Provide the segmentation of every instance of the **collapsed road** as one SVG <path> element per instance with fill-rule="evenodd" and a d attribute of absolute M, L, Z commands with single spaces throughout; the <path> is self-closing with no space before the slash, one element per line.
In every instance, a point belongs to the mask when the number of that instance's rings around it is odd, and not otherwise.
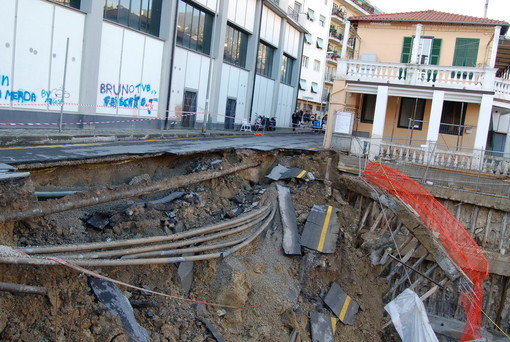
<path fill-rule="evenodd" d="M 462 330 L 463 315 L 458 288 L 467 284 L 462 274 L 435 243 L 433 234 L 424 234 L 427 228 L 404 207 L 355 176 L 344 174 L 336 169 L 342 155 L 332 151 L 311 151 L 304 149 L 215 149 L 210 151 L 180 154 L 153 152 L 139 155 L 95 156 L 82 164 L 78 161 L 22 162 L 7 170 L 1 180 L 0 249 L 0 340 L 10 341 L 275 341 L 400 341 L 384 306 L 406 289 L 411 288 L 420 296 L 442 330 L 435 328 L 442 341 L 458 339 Z M 499 325 L 508 330 L 508 302 L 504 276 L 496 274 L 488 281 L 494 294 L 485 303 L 487 312 L 499 312 Z M 65 196 L 60 198 L 37 197 L 41 193 Z M 497 333 L 493 329 L 484 335 L 496 340 Z M 462 324 L 459 333 L 450 321 Z"/>

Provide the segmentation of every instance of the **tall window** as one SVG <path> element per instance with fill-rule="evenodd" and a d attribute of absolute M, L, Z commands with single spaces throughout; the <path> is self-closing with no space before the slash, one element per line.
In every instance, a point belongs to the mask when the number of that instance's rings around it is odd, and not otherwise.
<path fill-rule="evenodd" d="M 373 123 L 374 119 L 376 100 L 376 95 L 368 94 L 364 94 L 363 97 L 363 101 L 361 113 L 361 122 L 369 123 Z"/>
<path fill-rule="evenodd" d="M 80 9 L 81 1 L 82 0 L 51 0 L 54 2 L 59 3 L 63 5 L 78 9 Z"/>
<path fill-rule="evenodd" d="M 442 41 L 443 40 L 431 37 L 421 37 L 419 45 L 419 64 L 435 65 L 439 65 L 439 59 Z M 401 57 L 401 63 L 414 63 L 411 59 L 412 48 L 414 37 L 404 37 L 402 52 Z"/>
<path fill-rule="evenodd" d="M 308 68 L 309 62 L 309 58 L 308 56 L 304 56 L 303 54 L 302 61 L 302 67 L 304 68 Z"/>
<path fill-rule="evenodd" d="M 475 67 L 476 65 L 480 39 L 457 38 L 454 53 L 453 66 L 462 66 Z"/>
<path fill-rule="evenodd" d="M 247 46 L 247 42 L 248 38 L 247 34 L 237 29 L 228 24 L 225 38 L 224 61 L 241 67 L 245 67 L 246 62 Z"/>
<path fill-rule="evenodd" d="M 318 83 L 314 82 L 312 82 L 311 87 L 311 92 L 313 93 L 317 93 L 319 92 L 319 88 Z"/>
<path fill-rule="evenodd" d="M 294 9 L 298 14 L 301 13 L 302 5 L 302 4 L 296 1 L 294 4 Z"/>
<path fill-rule="evenodd" d="M 283 57 L 281 69 L 281 80 L 280 78 L 281 83 L 287 84 L 288 85 L 292 85 L 292 77 L 293 67 L 295 59 L 285 54 L 284 53 Z"/>
<path fill-rule="evenodd" d="M 262 42 L 259 43 L 258 52 L 256 70 L 258 74 L 269 77 L 273 76 L 272 75 L 272 70 L 274 54 L 274 48 Z"/>
<path fill-rule="evenodd" d="M 319 23 L 321 27 L 324 27 L 325 26 L 325 22 L 326 20 L 325 16 L 321 15 L 320 15 L 319 19 Z"/>
<path fill-rule="evenodd" d="M 466 110 L 467 105 L 466 103 L 449 101 L 444 101 L 439 132 L 440 133 L 444 134 L 459 135 L 463 135 Z"/>
<path fill-rule="evenodd" d="M 313 66 L 314 71 L 320 71 L 320 61 L 318 60 L 314 60 L 314 68 Z"/>
<path fill-rule="evenodd" d="M 159 36 L 161 14 L 162 0 L 105 0 L 104 13 L 104 18 L 132 28 L 155 36 Z M 77 2 L 74 0 L 70 0 L 69 3 Z M 66 0 L 62 2 L 67 2 Z"/>
<path fill-rule="evenodd" d="M 398 123 L 398 127 L 403 128 L 410 128 L 420 130 L 422 129 L 426 101 L 423 99 L 409 98 L 403 97 L 402 99 L 401 97 L 400 115 Z"/>
<path fill-rule="evenodd" d="M 307 12 L 307 19 L 311 21 L 315 21 L 315 14 L 314 10 L 313 10 L 309 8 Z"/>
<path fill-rule="evenodd" d="M 177 20 L 177 38 L 176 43 L 180 46 L 199 52 L 206 54 L 210 54 L 213 19 L 212 15 L 181 0 L 179 2 Z"/>

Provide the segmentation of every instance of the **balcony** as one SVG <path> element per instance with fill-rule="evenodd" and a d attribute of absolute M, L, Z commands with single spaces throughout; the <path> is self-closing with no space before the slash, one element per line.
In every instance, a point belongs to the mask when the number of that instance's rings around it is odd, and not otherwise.
<path fill-rule="evenodd" d="M 499 100 L 510 101 L 510 80 L 501 78 L 497 78 L 495 82 L 495 99 Z"/>
<path fill-rule="evenodd" d="M 293 8 L 289 6 L 288 9 L 287 14 L 288 12 L 288 16 L 296 22 L 298 22 L 299 18 L 299 13 Z"/>
<path fill-rule="evenodd" d="M 331 17 L 332 21 L 336 21 L 338 23 L 342 24 L 347 17 L 347 15 L 346 11 L 339 8 L 333 8 Z"/>
<path fill-rule="evenodd" d="M 496 69 L 488 68 L 463 67 L 457 66 L 444 66 L 411 64 L 393 63 L 371 62 L 355 60 L 339 60 L 337 64 L 337 78 L 344 79 L 348 81 L 357 81 L 379 83 L 386 83 L 390 85 L 405 85 L 427 87 L 437 87 L 460 90 L 495 91 L 495 81 Z M 509 96 L 509 83 L 500 82 L 500 94 Z"/>
<path fill-rule="evenodd" d="M 333 74 L 327 73 L 325 75 L 324 82 L 329 84 L 333 84 L 335 78 Z"/>

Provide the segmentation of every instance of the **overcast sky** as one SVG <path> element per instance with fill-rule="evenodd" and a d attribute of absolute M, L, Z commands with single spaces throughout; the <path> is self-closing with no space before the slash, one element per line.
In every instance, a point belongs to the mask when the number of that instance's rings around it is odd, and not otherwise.
<path fill-rule="evenodd" d="M 408 12 L 412 11 L 435 10 L 439 11 L 478 17 L 483 17 L 486 0 L 367 0 L 373 5 L 377 7 L 382 11 L 386 13 Z M 487 18 L 502 20 L 510 22 L 510 0 L 489 0 L 489 4 L 487 14 Z"/>

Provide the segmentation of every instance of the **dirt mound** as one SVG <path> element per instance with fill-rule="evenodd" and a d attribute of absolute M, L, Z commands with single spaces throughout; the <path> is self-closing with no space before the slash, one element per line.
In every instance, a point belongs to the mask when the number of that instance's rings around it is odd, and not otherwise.
<path fill-rule="evenodd" d="M 278 213 L 272 224 L 256 239 L 238 252 L 224 258 L 193 263 L 193 281 L 189 293 L 182 287 L 177 264 L 98 268 L 91 270 L 114 279 L 151 290 L 200 301 L 237 306 L 255 306 L 247 309 L 237 310 L 167 298 L 141 291 L 120 287 L 133 306 L 136 320 L 148 331 L 151 341 L 215 341 L 214 328 L 227 341 L 290 341 L 291 336 L 299 335 L 300 341 L 311 341 L 309 318 L 311 311 L 334 315 L 322 301 L 334 281 L 361 306 L 352 325 L 337 324 L 335 341 L 378 341 L 382 339 L 380 330 L 384 322 L 382 295 L 387 289 L 383 280 L 377 279 L 367 256 L 354 246 L 353 235 L 359 214 L 344 200 L 341 189 L 335 187 L 335 172 L 331 171 L 330 182 L 325 181 L 327 152 L 279 157 L 278 163 L 288 166 L 298 166 L 312 172 L 318 179 L 311 182 L 294 179 L 277 182 L 290 188 L 297 216 L 298 228 L 302 229 L 312 206 L 326 204 L 340 209 L 338 215 L 341 231 L 335 254 L 323 254 L 304 248 L 302 256 L 285 256 L 282 247 L 282 228 Z M 254 208 L 268 188 L 275 186 L 267 178 L 254 182 L 254 172 L 243 172 L 178 190 L 183 195 L 168 203 L 149 204 L 153 200 L 168 195 L 170 191 L 140 198 L 66 212 L 12 224 L 12 240 L 1 243 L 15 246 L 27 246 L 113 240 L 146 236 L 159 236 L 192 229 L 235 217 Z M 119 318 L 108 311 L 95 297 L 88 284 L 86 275 L 62 266 L 36 266 L 1 264 L 0 281 L 45 287 L 48 292 L 47 296 L 0 292 L 0 341 L 129 341 Z M 196 169 L 201 171 L 218 163 L 211 159 L 206 166 L 197 164 Z M 136 182 L 149 180 L 146 176 Z"/>

